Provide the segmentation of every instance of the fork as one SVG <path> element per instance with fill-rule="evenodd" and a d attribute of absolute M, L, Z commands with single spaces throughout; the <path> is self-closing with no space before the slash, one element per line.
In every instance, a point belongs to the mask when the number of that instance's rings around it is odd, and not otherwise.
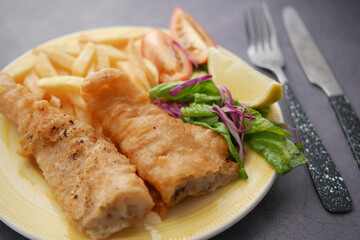
<path fill-rule="evenodd" d="M 306 115 L 289 84 L 283 69 L 285 65 L 284 59 L 277 40 L 276 31 L 274 26 L 268 9 L 265 3 L 250 3 L 243 10 L 245 34 L 247 38 L 248 46 L 247 52 L 250 60 L 255 66 L 269 70 L 274 73 L 278 80 L 283 86 L 284 95 L 288 103 L 292 117 L 299 134 L 300 139 L 303 145 L 303 150 L 305 155 L 309 160 L 307 165 L 311 176 L 319 197 L 325 209 L 330 212 L 335 213 L 347 212 L 351 210 L 352 204 L 349 193 L 343 180 L 328 152 L 322 143 L 312 124 Z"/>

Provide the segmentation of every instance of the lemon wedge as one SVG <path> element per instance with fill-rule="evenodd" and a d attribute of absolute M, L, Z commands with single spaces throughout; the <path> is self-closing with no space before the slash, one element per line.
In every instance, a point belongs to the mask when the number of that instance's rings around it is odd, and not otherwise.
<path fill-rule="evenodd" d="M 213 80 L 216 84 L 220 84 L 226 86 L 230 91 L 233 97 L 240 102 L 245 104 L 249 107 L 256 108 L 261 108 L 273 104 L 282 98 L 283 93 L 281 84 L 266 76 L 252 68 L 245 62 L 239 58 L 230 56 L 213 47 L 212 46 L 209 50 L 208 69 L 210 74 L 212 74 Z"/>

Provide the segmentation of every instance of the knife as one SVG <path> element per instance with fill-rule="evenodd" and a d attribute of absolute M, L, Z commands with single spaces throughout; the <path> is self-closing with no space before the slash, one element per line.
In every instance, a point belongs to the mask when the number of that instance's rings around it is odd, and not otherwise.
<path fill-rule="evenodd" d="M 319 147 L 323 149 L 321 154 L 327 153 L 325 148 L 323 147 L 319 138 L 316 134 L 311 132 L 313 130 L 311 124 L 307 118 L 303 118 L 307 121 L 303 123 L 298 123 L 300 130 L 306 129 L 301 133 L 308 138 L 315 146 L 309 145 L 307 140 L 304 143 L 304 154 L 309 158 L 308 168 L 320 199 L 327 211 L 334 213 L 340 213 L 350 211 L 352 207 L 351 199 L 345 184 L 340 174 L 335 165 L 331 160 L 329 155 L 323 158 L 320 153 L 316 151 Z M 286 6 L 283 10 L 283 18 L 288 35 L 301 65 L 311 82 L 323 88 L 326 93 L 340 101 L 339 96 L 343 96 L 343 92 L 337 83 L 325 61 L 318 50 L 300 18 L 294 9 Z"/>
<path fill-rule="evenodd" d="M 329 98 L 330 102 L 336 113 L 354 156 L 356 163 L 360 169 L 360 121 L 349 101 L 337 82 L 334 76 L 322 55 L 295 9 L 291 7 L 285 7 L 283 10 L 283 19 L 290 42 L 301 65 L 309 81 L 313 84 L 322 88 Z"/>

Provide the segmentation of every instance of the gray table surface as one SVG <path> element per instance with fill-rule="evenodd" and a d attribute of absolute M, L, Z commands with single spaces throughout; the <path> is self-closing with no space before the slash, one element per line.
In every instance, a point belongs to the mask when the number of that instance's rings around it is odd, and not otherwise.
<path fill-rule="evenodd" d="M 305 165 L 284 176 L 279 176 L 266 196 L 246 217 L 212 239 L 220 239 L 360 239 L 360 170 L 356 164 L 335 114 L 325 94 L 319 89 L 308 82 L 296 59 L 287 37 L 281 17 L 281 10 L 286 5 L 293 5 L 301 15 L 340 84 L 359 116 L 360 113 L 360 0 L 339 0 L 267 0 L 269 9 L 277 29 L 279 41 L 283 51 L 286 62 L 285 70 L 294 91 L 341 173 L 351 194 L 353 208 L 351 212 L 344 214 L 331 214 L 325 211 L 318 198 Z M 246 1 L 225 0 L 171 1 L 122 0 L 92 1 L 79 0 L 75 1 L 40 1 L 0 0 L 0 69 L 26 51 L 44 42 L 65 34 L 88 29 L 111 26 L 146 26 L 167 28 L 172 11 L 175 6 L 180 6 L 202 24 L 216 42 L 239 56 L 248 62 L 242 24 L 243 20 L 241 11 Z M 0 221 L 0 239 L 26 239 L 9 228 Z M 286 124 L 293 125 L 286 102 L 282 99 L 280 103 Z"/>

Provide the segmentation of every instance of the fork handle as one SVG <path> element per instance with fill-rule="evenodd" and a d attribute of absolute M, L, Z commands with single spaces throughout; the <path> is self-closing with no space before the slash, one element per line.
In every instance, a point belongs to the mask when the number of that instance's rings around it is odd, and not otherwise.
<path fill-rule="evenodd" d="M 299 134 L 300 139 L 303 145 L 303 150 L 305 155 L 309 160 L 307 164 L 308 168 L 319 197 L 325 209 L 330 212 L 337 213 L 347 212 L 351 210 L 352 204 L 348 190 L 340 174 L 326 149 L 322 143 L 312 124 L 306 115 L 289 84 L 285 81 L 283 84 L 284 97 L 287 99 L 291 114 Z"/>

